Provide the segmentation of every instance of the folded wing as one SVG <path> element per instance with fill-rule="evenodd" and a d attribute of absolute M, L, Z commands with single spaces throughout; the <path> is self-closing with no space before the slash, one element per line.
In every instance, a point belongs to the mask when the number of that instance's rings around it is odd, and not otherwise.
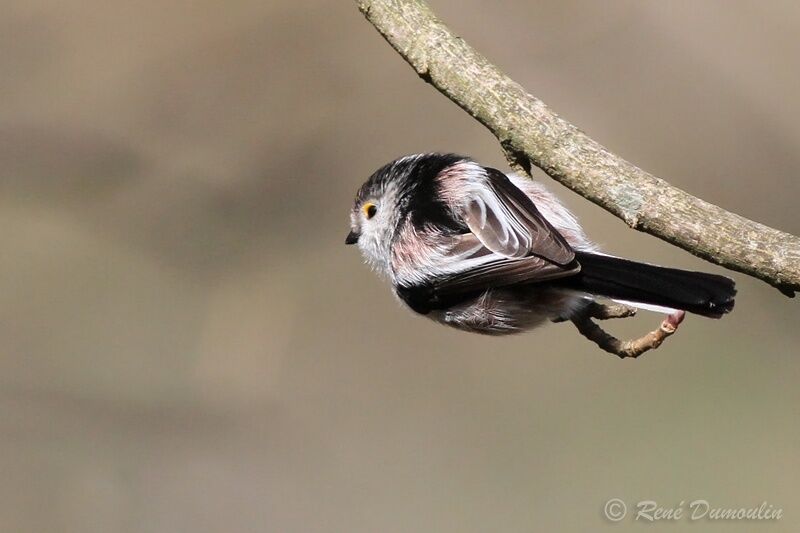
<path fill-rule="evenodd" d="M 470 198 L 466 200 L 464 211 L 465 221 L 469 228 L 487 248 L 496 253 L 509 258 L 521 258 L 534 255 L 560 265 L 566 265 L 574 261 L 575 253 L 563 237 L 542 215 L 528 196 L 514 185 L 503 173 L 495 169 L 486 168 L 487 178 L 479 185 L 471 190 Z"/>
<path fill-rule="evenodd" d="M 542 282 L 574 275 L 580 271 L 580 266 L 575 259 L 575 252 L 558 231 L 543 216 L 530 198 L 497 169 L 485 168 L 485 174 L 471 179 L 467 187 L 458 187 L 450 190 L 465 191 L 464 198 L 458 201 L 462 215 L 470 233 L 448 238 L 449 242 L 444 252 L 440 243 L 419 250 L 425 258 L 416 253 L 406 257 L 398 271 L 407 273 L 396 278 L 398 295 L 419 312 L 427 312 L 432 309 L 443 309 L 493 288 Z M 409 235 L 409 242 L 415 242 L 419 235 Z"/>

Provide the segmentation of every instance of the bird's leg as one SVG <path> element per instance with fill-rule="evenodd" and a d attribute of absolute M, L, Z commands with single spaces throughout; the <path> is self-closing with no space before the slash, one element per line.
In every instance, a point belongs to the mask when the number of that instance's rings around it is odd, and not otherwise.
<path fill-rule="evenodd" d="M 622 341 L 611 335 L 597 325 L 591 318 L 613 318 L 607 314 L 603 316 L 595 316 L 591 308 L 586 312 L 571 319 L 580 332 L 586 337 L 597 344 L 600 348 L 621 358 L 635 358 L 648 351 L 657 348 L 664 340 L 675 332 L 685 316 L 685 311 L 678 311 L 666 317 L 659 328 L 637 339 Z"/>

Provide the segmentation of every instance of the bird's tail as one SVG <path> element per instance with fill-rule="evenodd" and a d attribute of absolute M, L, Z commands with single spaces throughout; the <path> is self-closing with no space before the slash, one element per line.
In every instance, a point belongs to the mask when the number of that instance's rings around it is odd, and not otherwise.
<path fill-rule="evenodd" d="M 576 276 L 563 280 L 572 288 L 592 294 L 636 304 L 636 303 L 681 310 L 712 318 L 719 318 L 733 309 L 736 291 L 733 279 L 718 275 L 657 266 L 604 255 L 585 252 L 576 252 L 576 258 L 581 266 L 581 272 Z"/>

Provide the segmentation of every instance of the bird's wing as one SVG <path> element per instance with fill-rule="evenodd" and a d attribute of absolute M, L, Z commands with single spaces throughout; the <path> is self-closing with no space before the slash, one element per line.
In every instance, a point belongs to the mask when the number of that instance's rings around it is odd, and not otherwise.
<path fill-rule="evenodd" d="M 464 219 L 471 232 L 477 237 L 486 248 L 503 257 L 519 259 L 534 255 L 561 266 L 570 264 L 575 258 L 574 251 L 559 232 L 545 219 L 528 196 L 511 182 L 506 175 L 496 169 L 486 168 L 487 178 L 472 188 L 470 196 L 464 203 Z"/>
<path fill-rule="evenodd" d="M 459 237 L 458 245 L 453 248 L 452 254 L 446 262 L 447 267 L 439 270 L 432 276 L 426 276 L 422 279 L 400 281 L 395 286 L 396 294 L 417 313 L 426 314 L 433 310 L 444 309 L 476 297 L 488 289 L 537 283 L 578 274 L 580 267 L 576 260 L 566 266 L 559 265 L 537 256 L 531 256 L 519 259 L 502 257 L 483 246 L 474 234 L 467 234 Z"/>
<path fill-rule="evenodd" d="M 409 222 L 395 244 L 394 266 L 396 289 L 399 296 L 418 312 L 441 309 L 492 288 L 536 283 L 574 275 L 581 271 L 574 251 L 559 232 L 542 215 L 528 196 L 518 188 L 500 171 L 487 167 L 485 175 L 470 183 L 469 192 L 457 202 L 470 232 L 456 236 L 433 232 L 416 233 Z"/>
<path fill-rule="evenodd" d="M 524 258 L 507 258 L 493 252 L 484 246 L 477 236 L 470 233 L 456 237 L 448 251 L 434 258 L 430 255 L 425 262 L 430 270 L 423 276 L 399 276 L 396 280 L 396 290 L 398 295 L 417 312 L 426 313 L 434 309 L 444 309 L 478 295 L 487 289 L 537 283 L 574 275 L 580 271 L 580 265 L 574 260 L 568 265 L 559 265 L 541 257 L 532 255 Z M 442 266 L 436 269 L 435 262 Z M 419 274 L 418 268 L 414 273 Z"/>
<path fill-rule="evenodd" d="M 504 257 L 487 248 L 479 236 L 472 234 L 458 236 L 458 244 L 452 248 L 447 261 L 448 268 L 436 277 L 435 285 L 440 292 L 463 292 L 483 288 L 507 286 L 522 283 L 533 283 L 572 275 L 580 271 L 580 265 L 574 260 L 566 265 L 558 264 L 537 255 L 531 255 L 522 258 Z"/>

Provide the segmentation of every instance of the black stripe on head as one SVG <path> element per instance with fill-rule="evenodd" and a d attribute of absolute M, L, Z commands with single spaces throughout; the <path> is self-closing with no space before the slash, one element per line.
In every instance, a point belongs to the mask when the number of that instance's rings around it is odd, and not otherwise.
<path fill-rule="evenodd" d="M 436 178 L 443 170 L 461 161 L 469 160 L 469 158 L 454 154 L 430 153 L 401 158 L 378 169 L 361 188 L 356 199 L 357 204 L 371 197 L 379 197 L 390 187 L 395 187 L 398 196 L 399 222 L 404 222 L 409 216 L 415 228 L 420 228 L 427 224 L 431 224 L 454 233 L 464 233 L 468 229 L 462 221 L 454 219 L 449 209 L 441 199 Z"/>

